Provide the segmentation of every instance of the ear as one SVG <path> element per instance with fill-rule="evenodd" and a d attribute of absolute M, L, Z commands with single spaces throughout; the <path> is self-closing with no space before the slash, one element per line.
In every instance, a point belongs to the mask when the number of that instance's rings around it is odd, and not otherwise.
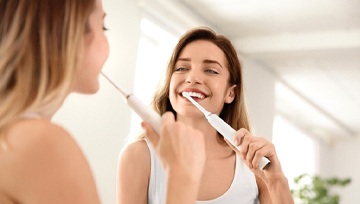
<path fill-rule="evenodd" d="M 225 103 L 229 103 L 228 104 L 232 103 L 233 99 L 234 101 L 236 88 L 237 85 L 232 85 L 232 86 L 228 88 L 225 98 Z"/>

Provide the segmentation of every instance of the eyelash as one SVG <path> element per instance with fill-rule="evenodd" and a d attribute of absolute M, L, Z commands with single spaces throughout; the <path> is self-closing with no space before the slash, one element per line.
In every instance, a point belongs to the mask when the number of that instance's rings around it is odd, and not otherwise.
<path fill-rule="evenodd" d="M 183 71 L 188 69 L 184 67 L 178 67 L 177 68 L 176 67 L 174 71 L 176 72 L 179 71 Z"/>
<path fill-rule="evenodd" d="M 205 72 L 208 72 L 214 74 L 220 74 L 216 71 L 211 69 L 206 69 Z"/>
<path fill-rule="evenodd" d="M 212 74 L 214 74 L 218 75 L 220 73 L 216 71 L 211 69 L 205 69 L 205 72 Z M 176 67 L 174 71 L 176 72 L 189 70 L 187 69 L 189 68 L 182 67 L 178 67 L 177 68 Z"/>
<path fill-rule="evenodd" d="M 103 28 L 103 30 L 106 31 L 108 31 L 108 27 L 107 29 L 104 25 Z"/>

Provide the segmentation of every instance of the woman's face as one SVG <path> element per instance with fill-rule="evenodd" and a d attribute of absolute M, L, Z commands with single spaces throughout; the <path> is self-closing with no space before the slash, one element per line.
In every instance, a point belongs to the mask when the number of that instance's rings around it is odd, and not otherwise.
<path fill-rule="evenodd" d="M 231 103 L 234 98 L 234 91 L 235 85 L 229 85 L 229 71 L 228 69 L 225 55 L 221 49 L 211 42 L 204 40 L 197 40 L 184 47 L 176 62 L 170 83 L 170 90 L 169 97 L 172 106 L 179 116 L 197 117 L 199 116 L 203 117 L 200 111 L 185 98 L 182 96 L 182 92 L 187 92 L 202 106 L 209 111 L 219 115 L 223 107 L 224 103 Z"/>
<path fill-rule="evenodd" d="M 105 13 L 103 9 L 101 0 L 96 0 L 96 7 L 89 17 L 90 32 L 85 35 L 85 41 L 83 54 L 80 62 L 80 66 L 76 74 L 73 87 L 75 92 L 84 93 L 95 93 L 99 88 L 99 83 L 98 78 L 102 68 L 109 54 L 109 46 L 107 38 L 104 33 L 105 29 L 104 24 Z"/>

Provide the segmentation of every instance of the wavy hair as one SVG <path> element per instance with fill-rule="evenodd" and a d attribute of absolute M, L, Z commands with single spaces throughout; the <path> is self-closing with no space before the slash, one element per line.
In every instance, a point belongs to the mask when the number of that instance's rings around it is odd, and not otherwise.
<path fill-rule="evenodd" d="M 90 32 L 88 19 L 95 6 L 95 0 L 0 0 L 0 96 L 0 139 L 4 137 L 5 128 L 18 119 L 20 115 L 29 112 L 46 112 L 50 109 L 54 110 L 59 107 L 67 95 L 70 91 L 74 74 L 78 66 L 82 52 L 85 33 Z"/>

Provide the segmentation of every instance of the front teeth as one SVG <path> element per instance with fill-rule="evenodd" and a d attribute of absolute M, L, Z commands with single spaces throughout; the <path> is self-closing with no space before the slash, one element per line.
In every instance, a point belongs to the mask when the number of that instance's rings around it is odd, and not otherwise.
<path fill-rule="evenodd" d="M 184 92 L 190 95 L 192 97 L 196 97 L 201 99 L 205 98 L 205 95 L 202 94 L 197 92 Z"/>

